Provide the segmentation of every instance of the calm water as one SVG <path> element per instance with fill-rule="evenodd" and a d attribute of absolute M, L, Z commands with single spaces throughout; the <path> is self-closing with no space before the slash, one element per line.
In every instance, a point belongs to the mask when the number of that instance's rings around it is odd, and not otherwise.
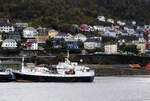
<path fill-rule="evenodd" d="M 150 101 L 150 77 L 96 77 L 95 82 L 93 83 L 0 83 L 0 101 Z"/>

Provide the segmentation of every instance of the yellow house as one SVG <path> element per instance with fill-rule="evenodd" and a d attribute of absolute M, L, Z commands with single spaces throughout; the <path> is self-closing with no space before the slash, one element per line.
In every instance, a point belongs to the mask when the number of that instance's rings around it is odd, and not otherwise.
<path fill-rule="evenodd" d="M 73 37 L 69 32 L 68 34 L 68 39 L 71 40 L 73 39 Z"/>
<path fill-rule="evenodd" d="M 104 46 L 105 53 L 108 54 L 113 54 L 117 53 L 117 45 L 115 44 L 108 44 Z"/>
<path fill-rule="evenodd" d="M 137 45 L 137 49 L 139 49 L 139 51 L 141 54 L 145 54 L 146 52 L 146 44 L 144 43 L 138 43 Z"/>
<path fill-rule="evenodd" d="M 58 31 L 51 29 L 53 30 L 49 30 L 48 33 L 48 37 L 51 38 L 55 38 L 58 33 Z"/>
<path fill-rule="evenodd" d="M 112 30 L 119 29 L 121 27 L 117 25 L 112 25 Z"/>

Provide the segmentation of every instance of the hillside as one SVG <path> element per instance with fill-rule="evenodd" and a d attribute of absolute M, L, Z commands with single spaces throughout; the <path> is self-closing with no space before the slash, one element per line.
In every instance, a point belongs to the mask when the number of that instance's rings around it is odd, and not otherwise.
<path fill-rule="evenodd" d="M 58 29 L 63 28 L 61 27 L 69 26 L 69 24 L 77 23 L 78 24 L 84 23 L 91 24 L 96 24 L 100 23 L 95 18 L 99 15 L 104 15 L 107 17 L 111 17 L 117 19 L 124 19 L 131 20 L 135 19 L 137 21 L 144 22 L 149 24 L 150 22 L 150 1 L 148 0 L 73 0 L 23 0 L 0 0 L 0 5 L 1 3 L 0 10 L 0 16 L 4 18 L 8 18 L 13 20 L 14 21 L 18 20 L 17 21 L 21 20 L 30 22 L 32 25 L 37 26 L 35 25 L 40 25 L 48 27 L 52 27 Z"/>

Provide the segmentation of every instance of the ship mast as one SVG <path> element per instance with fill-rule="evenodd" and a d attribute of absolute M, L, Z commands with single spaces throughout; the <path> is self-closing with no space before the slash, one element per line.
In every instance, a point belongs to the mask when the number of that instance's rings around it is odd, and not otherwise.
<path fill-rule="evenodd" d="M 70 56 L 69 51 L 68 49 L 67 51 L 67 58 L 68 60 Z"/>
<path fill-rule="evenodd" d="M 21 72 L 25 71 L 24 70 L 24 55 L 22 58 L 22 63 Z"/>

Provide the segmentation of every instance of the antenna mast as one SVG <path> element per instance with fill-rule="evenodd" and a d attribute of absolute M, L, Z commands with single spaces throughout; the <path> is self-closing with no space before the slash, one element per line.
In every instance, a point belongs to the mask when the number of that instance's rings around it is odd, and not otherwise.
<path fill-rule="evenodd" d="M 67 51 L 67 58 L 69 59 L 70 56 L 69 51 L 68 49 Z"/>

